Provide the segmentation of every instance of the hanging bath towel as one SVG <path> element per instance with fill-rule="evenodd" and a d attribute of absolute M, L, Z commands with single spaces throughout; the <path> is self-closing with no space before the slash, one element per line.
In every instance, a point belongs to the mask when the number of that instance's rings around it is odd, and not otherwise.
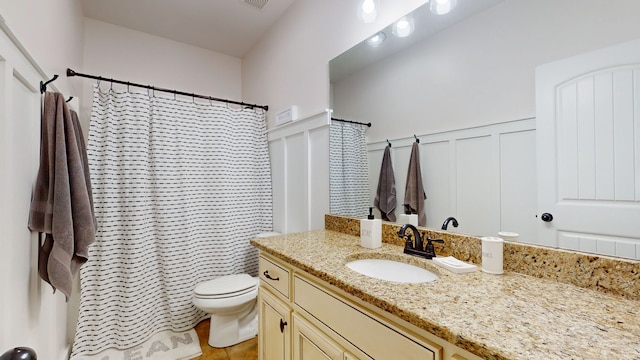
<path fill-rule="evenodd" d="M 390 146 L 388 145 L 385 149 L 382 162 L 378 186 L 374 203 L 374 206 L 379 209 L 382 215 L 382 220 L 395 222 L 396 218 L 395 214 L 395 210 L 397 202 L 396 197 L 395 179 L 390 154 Z"/>
<path fill-rule="evenodd" d="M 423 187 L 419 155 L 419 146 L 417 142 L 414 142 L 412 148 L 409 164 L 406 183 L 405 191 L 404 206 L 410 210 L 414 214 L 418 214 L 418 222 L 419 226 L 426 226 L 427 219 L 424 207 L 424 200 L 427 198 Z"/>
<path fill-rule="evenodd" d="M 28 226 L 31 231 L 46 233 L 45 241 L 39 251 L 38 270 L 41 278 L 65 294 L 68 300 L 71 293 L 73 280 L 81 265 L 87 261 L 89 245 L 95 240 L 96 222 L 94 215 L 91 189 L 85 144 L 76 113 L 68 109 L 63 94 L 46 92 L 44 99 L 42 119 L 40 165 L 32 198 Z"/>

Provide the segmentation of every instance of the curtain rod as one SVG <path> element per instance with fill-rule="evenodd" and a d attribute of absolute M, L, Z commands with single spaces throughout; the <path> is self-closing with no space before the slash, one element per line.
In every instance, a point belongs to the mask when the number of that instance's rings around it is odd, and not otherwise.
<path fill-rule="evenodd" d="M 78 76 L 97 80 L 104 81 L 142 88 L 158 91 L 165 92 L 196 98 L 206 99 L 212 101 L 224 102 L 254 108 L 260 108 L 268 112 L 269 106 L 267 105 L 260 105 L 252 104 L 219 98 L 191 93 L 168 89 L 161 88 L 153 86 L 134 83 L 126 81 L 116 80 L 99 76 L 91 75 L 80 73 L 70 69 L 67 69 L 66 75 L 69 77 Z"/>
<path fill-rule="evenodd" d="M 335 118 L 332 117 L 331 120 L 342 122 L 350 123 L 367 126 L 367 127 L 371 127 L 373 125 L 370 123 L 365 123 L 348 120 L 341 119 Z"/>

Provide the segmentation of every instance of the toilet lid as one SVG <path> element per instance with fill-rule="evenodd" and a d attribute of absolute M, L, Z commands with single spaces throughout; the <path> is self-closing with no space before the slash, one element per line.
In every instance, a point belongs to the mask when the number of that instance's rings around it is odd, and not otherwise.
<path fill-rule="evenodd" d="M 228 296 L 239 293 L 244 293 L 258 285 L 258 279 L 246 274 L 237 274 L 235 275 L 228 275 L 204 282 L 196 286 L 194 292 L 196 296 L 207 297 L 222 295 Z"/>

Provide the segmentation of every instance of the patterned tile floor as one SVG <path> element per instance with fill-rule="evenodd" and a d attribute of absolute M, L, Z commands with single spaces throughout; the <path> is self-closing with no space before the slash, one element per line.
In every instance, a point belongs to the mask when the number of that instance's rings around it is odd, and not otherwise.
<path fill-rule="evenodd" d="M 210 321 L 207 319 L 197 324 L 195 329 L 198 334 L 203 355 L 193 359 L 196 360 L 258 360 L 258 344 L 257 337 L 227 348 L 214 348 L 209 346 L 208 342 Z"/>

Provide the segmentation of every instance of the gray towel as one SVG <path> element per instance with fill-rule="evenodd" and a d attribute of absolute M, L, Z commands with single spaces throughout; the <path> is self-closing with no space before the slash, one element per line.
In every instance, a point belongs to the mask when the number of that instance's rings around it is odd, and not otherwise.
<path fill-rule="evenodd" d="M 62 94 L 46 92 L 44 98 L 42 120 L 40 166 L 32 198 L 29 216 L 29 230 L 46 233 L 45 241 L 39 252 L 38 270 L 41 278 L 65 294 L 68 300 L 71 293 L 73 280 L 79 269 L 88 259 L 88 247 L 94 241 L 97 225 L 93 210 L 93 203 L 85 145 L 77 115 L 69 110 Z"/>
<path fill-rule="evenodd" d="M 423 187 L 419 154 L 419 146 L 417 142 L 413 142 L 407 175 L 405 191 L 404 205 L 406 209 L 408 207 L 412 214 L 418 214 L 418 222 L 419 226 L 426 226 L 427 221 L 426 214 L 424 207 L 424 200 L 427 198 Z"/>
<path fill-rule="evenodd" d="M 382 215 L 382 220 L 395 222 L 396 219 L 395 210 L 397 203 L 396 195 L 395 180 L 390 153 L 390 147 L 388 144 L 384 152 L 381 168 L 378 186 L 374 203 L 374 206 L 379 209 Z"/>

